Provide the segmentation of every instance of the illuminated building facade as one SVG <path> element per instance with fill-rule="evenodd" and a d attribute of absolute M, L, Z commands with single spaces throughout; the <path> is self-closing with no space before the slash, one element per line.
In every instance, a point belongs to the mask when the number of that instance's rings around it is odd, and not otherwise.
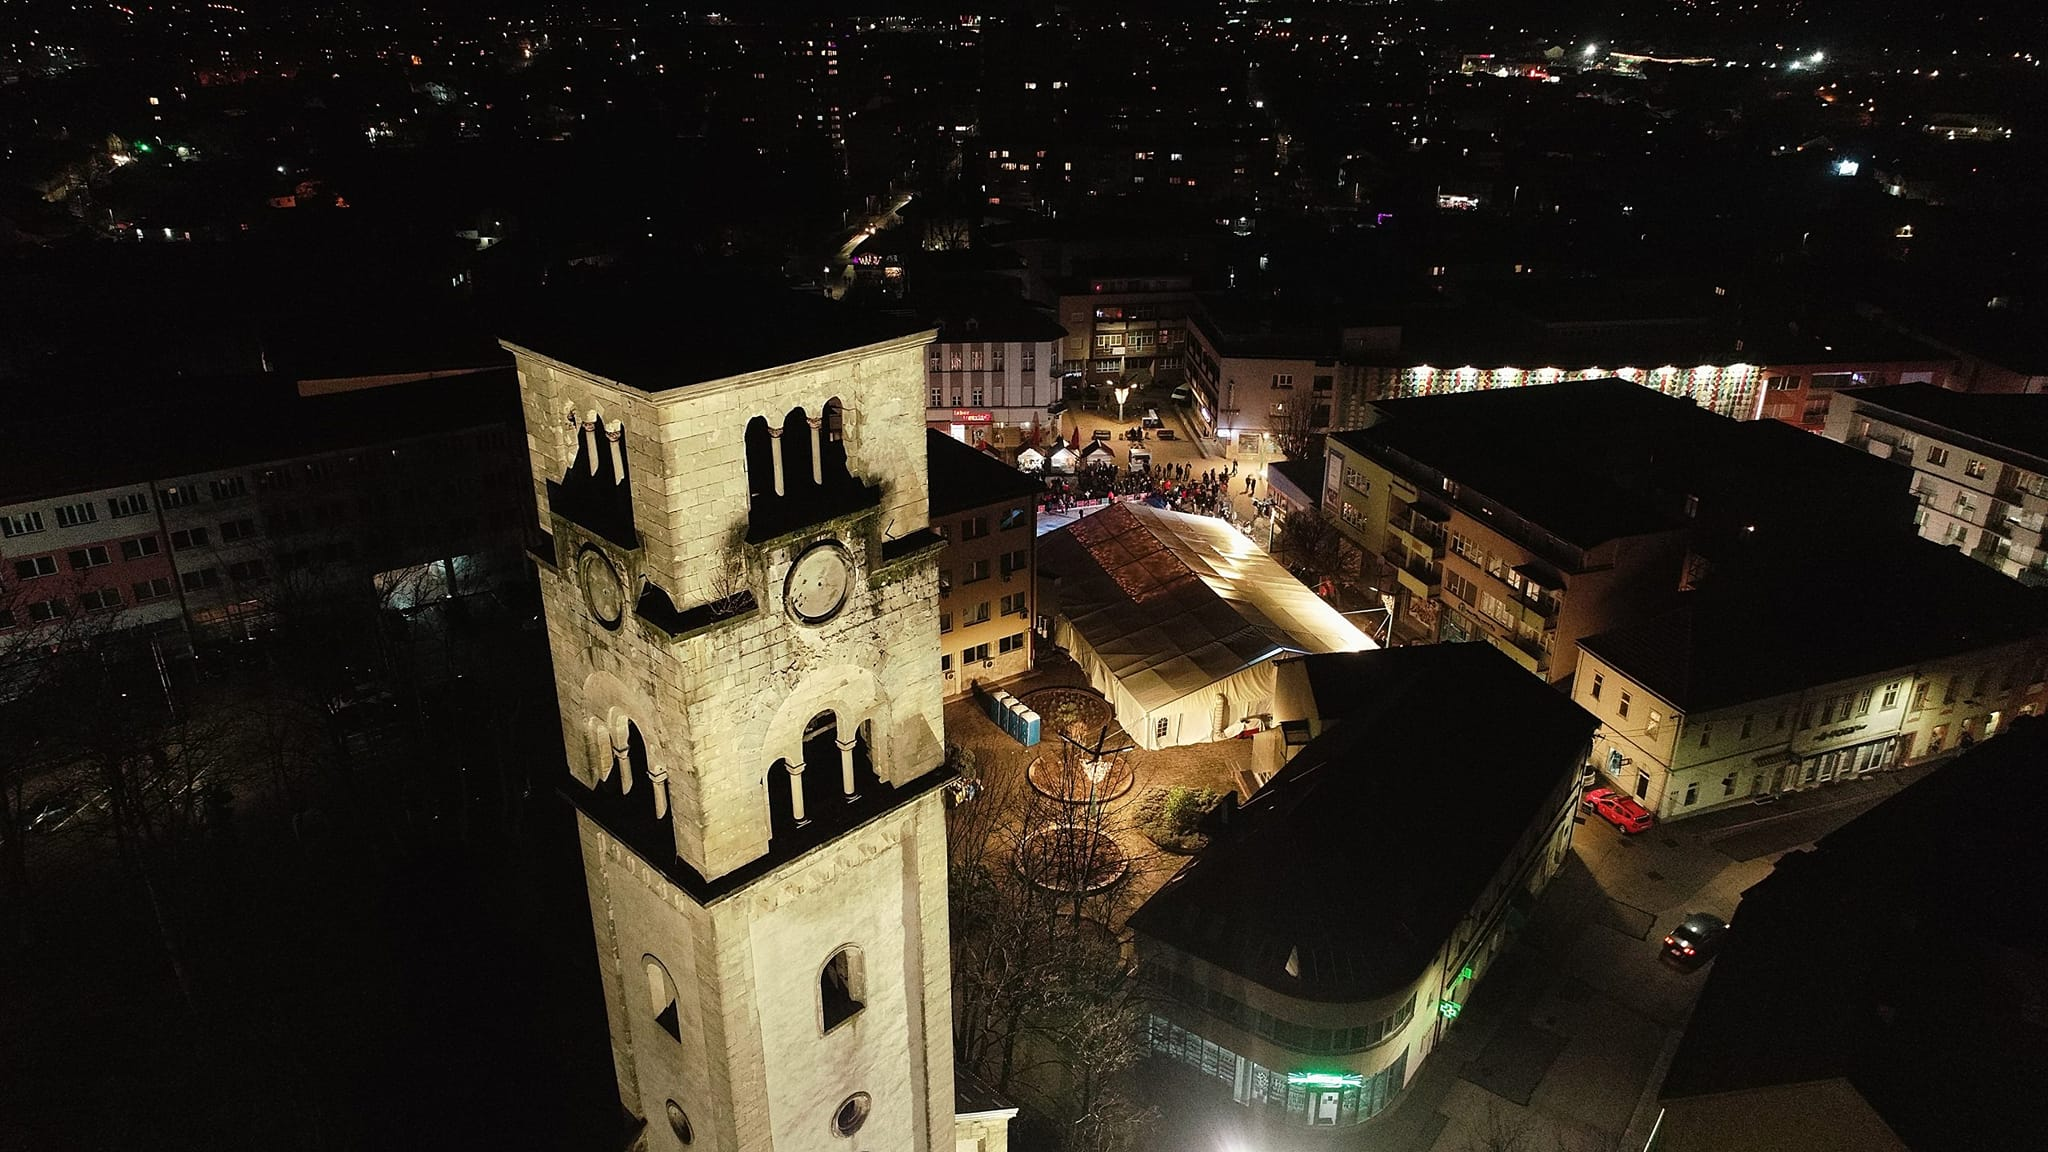
<path fill-rule="evenodd" d="M 1036 514 L 1042 483 L 988 454 L 935 430 L 926 431 L 931 526 L 949 542 L 940 564 L 940 673 L 948 700 L 965 695 L 978 684 L 993 685 L 1031 671 L 1034 657 Z"/>
<path fill-rule="evenodd" d="M 1895 546 L 1727 575 L 1680 598 L 1677 608 L 1582 640 L 1570 695 L 1601 721 L 1591 761 L 1608 783 L 1668 821 L 1763 797 L 1864 778 L 1999 735 L 2019 716 L 2039 714 L 2048 698 L 2048 621 L 2031 593 L 1934 544 L 1908 537 Z M 1782 591 L 1786 587 L 1829 587 L 1833 610 L 1820 614 Z M 1898 604 L 1939 605 L 1927 612 L 1893 613 Z"/>
<path fill-rule="evenodd" d="M 1610 378 L 1623 379 L 1666 395 L 1689 398 L 1705 410 L 1736 419 L 1756 419 L 1760 413 L 1762 372 L 1758 365 L 1737 361 L 1684 366 L 1665 364 L 1651 367 L 1594 365 L 1570 367 L 1464 366 L 1449 368 L 1424 364 L 1402 369 L 1388 382 L 1383 399 L 1441 395 Z"/>
<path fill-rule="evenodd" d="M 1060 397 L 1058 358 L 1065 330 L 1043 313 L 1011 300 L 975 308 L 950 311 L 939 319 L 939 338 L 925 350 L 926 425 L 968 445 L 993 447 L 1010 459 L 1022 447 L 1039 444 L 1047 432 L 1047 407 Z"/>
<path fill-rule="evenodd" d="M 1286 759 L 1276 773 L 1216 829 L 1209 846 L 1131 916 L 1142 974 L 1160 993 L 1147 1017 L 1145 1040 L 1155 1060 L 1285 1127 L 1344 1128 L 1367 1123 L 1391 1107 L 1456 1021 L 1462 1006 L 1569 853 L 1580 771 L 1595 722 L 1585 712 L 1482 645 L 1446 645 L 1299 657 L 1277 663 L 1274 712 L 1284 723 L 1271 737 Z M 1373 835 L 1360 835 L 1359 821 L 1407 804 L 1415 772 L 1443 762 L 1446 732 L 1455 729 L 1462 793 L 1457 837 L 1426 821 L 1373 819 Z M 1490 720 L 1471 727 L 1474 707 Z"/>

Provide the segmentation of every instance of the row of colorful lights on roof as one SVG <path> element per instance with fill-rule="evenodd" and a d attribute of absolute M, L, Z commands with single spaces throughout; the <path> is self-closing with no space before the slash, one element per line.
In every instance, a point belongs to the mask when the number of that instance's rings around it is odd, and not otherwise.
<path fill-rule="evenodd" d="M 1686 370 L 1670 364 L 1649 370 L 1635 367 L 1608 368 L 1596 366 L 1580 369 L 1499 367 L 1483 369 L 1469 365 L 1453 369 L 1422 365 L 1404 370 L 1395 395 L 1418 396 L 1499 389 L 1549 383 L 1616 377 L 1653 388 L 1665 394 L 1685 396 L 1716 413 L 1738 419 L 1755 419 L 1760 368 L 1747 362 L 1724 365 L 1699 365 Z"/>

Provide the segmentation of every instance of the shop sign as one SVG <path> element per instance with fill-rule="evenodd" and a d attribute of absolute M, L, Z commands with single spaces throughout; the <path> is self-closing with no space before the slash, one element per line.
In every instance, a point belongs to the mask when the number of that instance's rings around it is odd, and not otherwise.
<path fill-rule="evenodd" d="M 1364 1079 L 1363 1074 L 1356 1073 L 1304 1072 L 1291 1072 L 1286 1075 L 1289 1086 L 1321 1088 L 1329 1088 L 1362 1087 Z"/>
<path fill-rule="evenodd" d="M 983 410 L 959 409 L 955 408 L 952 413 L 952 422 L 960 424 L 991 424 L 995 421 L 993 411 Z"/>

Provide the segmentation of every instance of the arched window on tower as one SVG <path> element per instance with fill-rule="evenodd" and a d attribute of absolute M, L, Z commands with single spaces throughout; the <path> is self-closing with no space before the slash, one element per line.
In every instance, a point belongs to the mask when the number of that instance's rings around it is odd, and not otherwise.
<path fill-rule="evenodd" d="M 813 463 L 813 444 L 814 434 L 807 414 L 802 407 L 793 408 L 785 415 L 782 427 L 783 463 L 786 493 L 793 495 L 806 495 L 816 492 L 819 486 L 817 473 Z M 817 435 L 822 438 L 822 427 Z"/>
<path fill-rule="evenodd" d="M 748 482 L 750 498 L 755 501 L 776 496 L 774 461 L 769 425 L 764 418 L 756 416 L 748 423 L 745 433 L 745 442 Z"/>
<path fill-rule="evenodd" d="M 820 986 L 822 1030 L 828 1033 L 861 1011 L 865 1003 L 864 967 L 860 948 L 848 944 L 835 952 L 820 971 Z"/>
<path fill-rule="evenodd" d="M 651 1011 L 656 1023 L 674 1039 L 680 1041 L 679 1007 L 675 986 L 665 966 L 651 954 L 643 955 Z"/>
<path fill-rule="evenodd" d="M 850 483 L 851 477 L 848 466 L 845 433 L 844 407 L 838 398 L 834 397 L 825 403 L 821 439 L 822 470 L 825 486 L 834 487 Z"/>

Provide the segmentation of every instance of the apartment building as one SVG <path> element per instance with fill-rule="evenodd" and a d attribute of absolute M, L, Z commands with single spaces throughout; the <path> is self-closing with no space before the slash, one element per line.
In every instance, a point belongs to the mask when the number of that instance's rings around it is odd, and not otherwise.
<path fill-rule="evenodd" d="M 1022 675 L 1034 666 L 1036 513 L 1041 483 L 991 456 L 933 428 L 926 432 L 930 525 L 949 544 L 939 563 L 941 672 L 947 699 L 966 695 L 978 684 L 991 685 Z"/>
<path fill-rule="evenodd" d="M 1825 435 L 1910 471 L 1911 489 L 1918 502 L 1916 521 L 1921 536 L 1958 550 L 2008 576 L 2030 584 L 2048 584 L 2048 551 L 2042 535 L 2048 527 L 2048 397 L 2036 394 L 1978 394 L 1954 392 L 1924 383 L 1843 391 L 1827 417 Z"/>
<path fill-rule="evenodd" d="M 509 371 L 308 396 L 275 377 L 204 382 L 209 405 L 140 402 L 110 411 L 100 429 L 105 450 L 86 456 L 59 449 L 62 421 L 26 429 L 0 475 L 14 500 L 0 511 L 0 642 L 63 638 L 66 625 L 145 630 L 180 648 L 192 638 L 242 637 L 262 628 L 281 605 L 336 593 L 378 596 L 395 608 L 476 589 L 492 578 L 524 579 L 524 526 L 532 517 L 527 485 L 519 484 L 520 446 Z"/>
<path fill-rule="evenodd" d="M 940 335 L 926 350 L 927 426 L 971 446 L 989 445 L 1009 454 L 1024 446 L 1039 444 L 1047 435 L 1046 407 L 1061 395 L 1057 368 L 1064 329 L 1043 312 L 1017 300 L 987 300 L 943 311 L 934 321 Z"/>
<path fill-rule="evenodd" d="M 1187 379 L 1185 362 L 1189 314 L 1195 303 L 1195 275 L 1169 269 L 1147 271 L 1141 266 L 1125 271 L 1067 278 L 1058 287 L 1057 320 L 1065 332 L 1059 369 L 1066 381 L 1100 388 L 1126 381 L 1172 385 Z"/>
<path fill-rule="evenodd" d="M 1729 420 L 1680 398 L 1612 379 L 1378 402 L 1369 407 L 1370 427 L 1329 436 L 1320 500 L 1340 531 L 1364 552 L 1381 591 L 1396 595 L 1396 635 L 1414 641 L 1487 639 L 1531 671 L 1558 682 L 1570 677 L 1576 640 L 1646 614 L 1716 564 L 1779 549 L 1823 548 L 1868 536 L 1903 539 L 1910 534 L 1910 499 L 1894 473 L 1781 425 Z"/>
<path fill-rule="evenodd" d="M 1953 355 L 1859 316 L 1822 317 L 1746 338 L 1743 350 L 1761 363 L 1762 388 L 1758 418 L 1780 421 L 1816 433 L 1824 431 L 1832 396 L 1846 389 L 1909 383 L 1945 385 L 1958 363 Z"/>
<path fill-rule="evenodd" d="M 1141 973 L 1158 992 L 1148 1010 L 1144 1039 L 1156 1061 L 1209 1094 L 1261 1114 L 1275 1128 L 1339 1129 L 1368 1124 L 1392 1107 L 1457 1022 L 1465 1002 L 1570 852 L 1579 775 L 1594 719 L 1483 645 L 1452 645 L 1304 656 L 1278 662 L 1275 701 L 1292 756 L 1240 807 L 1230 808 L 1208 847 L 1130 917 Z M 1412 803 L 1416 778 L 1438 771 L 1454 758 L 1458 775 L 1457 835 L 1444 835 L 1439 822 L 1394 816 Z"/>
<path fill-rule="evenodd" d="M 0 507 L 0 635 L 0 647 L 6 647 L 6 638 L 30 635 L 54 637 L 115 626 L 159 631 L 180 621 L 176 574 L 164 542 L 159 509 L 151 486 L 141 483 L 62 494 Z"/>
<path fill-rule="evenodd" d="M 1680 819 L 1735 803 L 1869 776 L 1998 735 L 2018 716 L 2039 714 L 2048 698 L 2048 607 L 2040 592 L 2006 581 L 1935 543 L 1912 539 L 1886 547 L 1721 573 L 1710 584 L 1684 594 L 1670 611 L 1581 640 L 1571 697 L 1601 720 L 1591 762 L 1610 783 L 1665 819 Z M 1830 589 L 1824 612 L 1785 590 L 1806 586 Z"/>

